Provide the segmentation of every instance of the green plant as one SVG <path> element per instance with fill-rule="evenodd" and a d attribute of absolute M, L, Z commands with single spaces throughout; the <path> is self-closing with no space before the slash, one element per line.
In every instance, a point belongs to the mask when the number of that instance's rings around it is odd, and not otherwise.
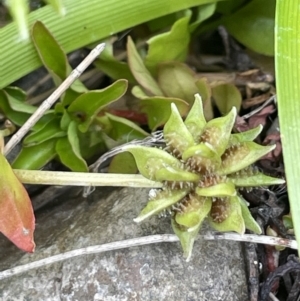
<path fill-rule="evenodd" d="M 206 121 L 204 117 L 201 98 L 196 95 L 196 100 L 184 123 L 176 107 L 172 103 L 172 113 L 163 130 L 166 149 L 160 149 L 141 146 L 131 146 L 123 147 L 123 151 L 129 151 L 134 157 L 140 172 L 144 177 L 163 183 L 163 189 L 150 192 L 150 200 L 135 221 L 140 222 L 155 214 L 170 214 L 172 219 L 172 226 L 174 231 L 179 238 L 186 257 L 190 258 L 194 241 L 200 229 L 202 221 L 207 217 L 213 228 L 219 231 L 235 231 L 243 235 L 246 228 L 260 235 L 261 229 L 251 215 L 246 202 L 237 191 L 242 188 L 249 188 L 266 185 L 282 184 L 285 180 L 269 177 L 259 172 L 251 165 L 260 158 L 275 148 L 275 146 L 261 146 L 251 141 L 263 130 L 261 126 L 246 132 L 231 134 L 236 115 L 235 107 L 226 116 Z"/>

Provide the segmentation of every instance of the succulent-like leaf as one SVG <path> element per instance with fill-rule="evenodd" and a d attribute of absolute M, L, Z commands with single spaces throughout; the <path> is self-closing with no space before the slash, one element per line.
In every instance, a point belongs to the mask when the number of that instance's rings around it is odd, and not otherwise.
<path fill-rule="evenodd" d="M 97 115 L 104 107 L 113 102 L 119 99 L 126 92 L 127 86 L 127 80 L 118 80 L 108 87 L 104 89 L 98 90 L 90 91 L 81 95 L 76 99 L 72 103 L 67 109 L 70 114 L 80 123 L 78 127 L 81 132 L 86 132 L 94 119 Z"/>
<path fill-rule="evenodd" d="M 265 175 L 262 173 L 256 173 L 252 175 L 251 174 L 247 175 L 247 174 L 243 176 L 243 174 L 237 173 L 237 175 L 233 174 L 234 175 L 229 175 L 228 178 L 232 181 L 235 186 L 240 187 L 253 187 L 262 186 L 277 185 L 284 184 L 285 180 L 284 179 L 276 178 Z"/>
<path fill-rule="evenodd" d="M 189 28 L 188 28 L 191 15 L 191 11 L 187 11 L 188 15 L 176 21 L 173 25 L 170 32 L 160 34 L 155 36 L 146 42 L 150 45 L 149 46 L 148 54 L 145 59 L 145 64 L 148 69 L 155 75 L 156 71 L 156 67 L 158 63 L 170 61 L 184 61 L 186 57 L 188 49 L 190 38 Z"/>
<path fill-rule="evenodd" d="M 195 94 L 195 100 L 193 105 L 191 109 L 184 122 L 184 123 L 189 131 L 192 135 L 194 139 L 196 143 L 200 142 L 198 140 L 206 124 L 206 121 L 203 112 L 203 105 L 201 96 L 199 94 Z"/>
<path fill-rule="evenodd" d="M 80 148 L 78 136 L 77 131 L 77 125 L 73 120 L 68 127 L 68 137 L 59 138 L 56 145 L 56 150 L 59 157 L 63 164 L 68 167 L 73 171 L 82 172 L 88 172 L 88 167 L 86 161 L 82 157 L 80 152 Z"/>
<path fill-rule="evenodd" d="M 169 190 L 155 191 L 155 196 L 151 199 L 148 202 L 146 206 L 141 212 L 138 217 L 133 220 L 136 222 L 140 222 L 151 216 L 159 213 L 175 204 L 185 196 L 189 191 L 188 189 L 180 189 L 176 190 Z"/>
<path fill-rule="evenodd" d="M 218 199 L 214 202 L 213 202 L 209 218 L 209 223 L 215 230 L 223 232 L 230 231 L 234 231 L 241 234 L 245 233 L 245 225 L 243 217 L 240 203 L 239 199 L 235 196 L 236 197 L 231 197 L 224 199 Z"/>
<path fill-rule="evenodd" d="M 203 110 L 206 121 L 213 119 L 214 115 L 211 96 L 212 95 L 210 83 L 208 82 L 207 78 L 199 78 L 201 79 L 197 79 L 195 83 L 198 89 L 198 91 L 202 98 L 203 104 Z"/>
<path fill-rule="evenodd" d="M 191 194 L 186 197 L 186 198 L 183 203 L 180 211 L 176 213 L 175 218 L 176 223 L 180 225 L 185 227 L 190 228 L 198 227 L 207 216 L 211 209 L 212 202 L 211 198 L 202 197 L 195 194 Z"/>
<path fill-rule="evenodd" d="M 1 182 L 0 191 L 0 231 L 19 248 L 28 252 L 34 252 L 35 246 L 33 238 L 33 234 L 35 226 L 35 219 L 30 199 L 26 190 L 17 178 L 4 156 L 0 153 L 0 184 Z"/>
<path fill-rule="evenodd" d="M 123 152 L 125 153 L 116 154 L 118 155 L 114 156 L 110 163 L 108 170 L 108 173 L 114 173 L 119 174 L 117 173 L 124 174 L 136 174 L 138 171 L 135 161 L 135 160 L 132 154 L 128 152 Z"/>
<path fill-rule="evenodd" d="M 233 134 L 230 137 L 229 145 L 230 144 L 237 144 L 242 142 L 251 141 L 258 137 L 258 136 L 261 132 L 264 126 L 260 125 L 256 127 L 247 131 Z"/>
<path fill-rule="evenodd" d="M 56 152 L 55 147 L 57 139 L 50 139 L 38 144 L 28 147 L 23 147 L 18 155 L 12 164 L 12 168 L 16 169 L 37 170 L 40 169 L 53 159 L 56 157 Z"/>
<path fill-rule="evenodd" d="M 197 195 L 207 197 L 228 197 L 235 196 L 236 194 L 236 190 L 234 184 L 230 182 L 225 182 L 227 183 L 221 183 L 208 187 L 197 187 L 195 191 L 196 191 Z"/>
<path fill-rule="evenodd" d="M 111 128 L 109 132 L 110 133 L 106 132 L 109 136 L 120 143 L 126 143 L 135 139 L 143 139 L 149 135 L 149 134 L 137 125 L 129 120 L 124 118 L 120 117 L 107 113 L 104 114 L 108 117 L 108 119 L 111 124 Z"/>
<path fill-rule="evenodd" d="M 137 50 L 131 38 L 132 37 L 128 37 L 127 43 L 128 61 L 130 69 L 136 80 L 149 94 L 149 96 L 161 96 L 164 94 L 163 93 L 159 86 L 145 66 L 142 59 L 137 51 Z"/>
<path fill-rule="evenodd" d="M 152 131 L 165 124 L 169 118 L 171 114 L 171 103 L 175 104 L 181 116 L 186 115 L 189 107 L 187 103 L 180 99 L 156 96 L 154 97 L 148 97 L 140 100 L 140 104 L 142 112 L 146 113 L 148 120 L 148 125 Z"/>
<path fill-rule="evenodd" d="M 172 227 L 174 232 L 177 236 L 179 238 L 184 254 L 185 259 L 186 257 L 186 261 L 189 261 L 191 257 L 194 244 L 196 238 L 201 226 L 201 222 L 198 227 L 194 227 L 192 231 L 188 231 L 189 229 L 184 227 L 177 224 L 173 217 L 171 220 Z"/>
<path fill-rule="evenodd" d="M 134 157 L 138 168 L 140 173 L 146 178 L 156 180 L 152 177 L 154 177 L 155 172 L 162 168 L 165 168 L 169 166 L 175 168 L 180 168 L 181 164 L 179 160 L 174 157 L 166 152 L 160 149 L 155 148 L 151 148 L 137 145 L 128 145 L 123 147 L 124 151 L 130 152 Z"/>
<path fill-rule="evenodd" d="M 224 175 L 236 172 L 250 165 L 274 149 L 275 149 L 276 145 L 262 146 L 250 141 L 244 142 L 237 145 L 233 145 L 228 148 L 222 156 L 222 164 L 218 173 Z"/>
<path fill-rule="evenodd" d="M 38 144 L 50 139 L 66 136 L 68 134 L 60 128 L 60 122 L 59 118 L 55 118 L 55 119 L 50 120 L 43 128 L 28 135 L 27 135 L 23 141 L 23 145 L 26 147 Z"/>
<path fill-rule="evenodd" d="M 171 149 L 171 152 L 175 152 L 181 154 L 187 149 L 195 144 L 192 134 L 188 130 L 181 117 L 176 106 L 172 102 L 171 109 L 172 111 L 169 119 L 165 125 L 163 132 L 164 132 L 164 138 L 166 141 L 167 146 Z"/>
<path fill-rule="evenodd" d="M 252 231 L 257 234 L 261 234 L 262 232 L 261 228 L 252 216 L 249 210 L 246 202 L 241 196 L 237 196 L 240 202 L 242 214 L 245 224 L 246 229 L 248 229 Z"/>
<path fill-rule="evenodd" d="M 227 147 L 230 137 L 233 125 L 235 121 L 236 115 L 236 109 L 234 106 L 232 109 L 226 116 L 217 118 L 211 120 L 207 123 L 201 136 L 201 140 L 210 144 L 214 147 L 215 151 L 220 155 L 222 155 Z"/>
<path fill-rule="evenodd" d="M 235 85 L 230 83 L 223 83 L 225 84 L 220 84 L 213 87 L 212 90 L 212 95 L 217 106 L 219 110 L 222 115 L 229 113 L 232 107 L 236 107 L 238 113 L 241 107 L 242 99 L 241 93 Z"/>
<path fill-rule="evenodd" d="M 182 99 L 186 101 L 191 105 L 194 101 L 194 95 L 199 92 L 198 88 L 195 83 L 196 78 L 195 77 L 195 73 L 186 65 L 182 63 L 178 62 L 168 62 L 159 64 L 158 71 L 158 82 L 164 94 L 168 97 L 173 97 Z"/>

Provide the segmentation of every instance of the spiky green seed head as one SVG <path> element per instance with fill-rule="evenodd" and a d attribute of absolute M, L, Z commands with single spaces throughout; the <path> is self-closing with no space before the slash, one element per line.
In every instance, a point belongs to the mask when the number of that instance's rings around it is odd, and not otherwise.
<path fill-rule="evenodd" d="M 234 108 L 225 116 L 206 122 L 203 113 L 201 97 L 196 94 L 194 104 L 184 122 L 173 103 L 170 117 L 164 128 L 164 138 L 166 145 L 165 150 L 135 145 L 126 147 L 126 151 L 131 152 L 135 159 L 139 170 L 142 175 L 149 179 L 163 183 L 163 189 L 151 193 L 150 201 L 134 221 L 139 222 L 155 214 L 163 214 L 167 211 L 171 214 L 173 230 L 179 238 L 186 257 L 190 259 L 195 238 L 204 219 L 207 218 L 211 226 L 218 231 L 235 231 L 242 234 L 248 229 L 258 234 L 262 233 L 261 229 L 251 215 L 246 202 L 238 193 L 237 189 L 279 184 L 283 184 L 284 180 L 266 176 L 252 167 L 253 163 L 272 150 L 276 146 L 261 146 L 252 141 L 262 130 L 261 126 L 246 132 L 235 134 L 231 134 L 236 116 L 236 109 Z"/>

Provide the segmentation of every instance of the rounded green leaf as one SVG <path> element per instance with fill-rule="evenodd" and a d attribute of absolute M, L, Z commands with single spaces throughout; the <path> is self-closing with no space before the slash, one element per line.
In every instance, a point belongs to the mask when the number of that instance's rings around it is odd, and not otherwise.
<path fill-rule="evenodd" d="M 276 1 L 272 0 L 253 0 L 239 10 L 235 13 L 230 15 L 224 20 L 224 24 L 231 35 L 244 45 L 253 50 L 262 54 L 274 56 L 274 38 L 275 16 L 275 9 Z"/>
<path fill-rule="evenodd" d="M 79 141 L 77 131 L 77 127 L 76 122 L 72 121 L 69 126 L 68 131 L 68 137 L 58 138 L 56 145 L 56 151 L 62 163 L 73 171 L 80 172 L 88 172 L 88 167 L 85 160 L 81 157 Z"/>
<path fill-rule="evenodd" d="M 220 84 L 216 86 L 212 87 L 212 95 L 214 99 L 215 103 L 219 110 L 222 115 L 229 113 L 232 107 L 236 107 L 236 108 L 239 113 L 240 107 L 241 109 L 242 97 L 241 93 L 238 89 L 234 84 L 226 83 L 222 84 Z"/>
<path fill-rule="evenodd" d="M 16 169 L 37 170 L 42 168 L 56 156 L 56 152 L 55 147 L 57 139 L 51 139 L 39 144 L 33 146 L 27 147 L 23 147 L 18 155 L 12 164 L 12 168 Z"/>
<path fill-rule="evenodd" d="M 164 97 L 157 96 L 151 97 L 144 98 L 140 100 L 141 112 L 143 112 L 147 115 L 149 128 L 153 131 L 159 127 L 165 124 L 169 118 L 171 114 L 171 105 L 173 102 L 176 106 L 181 116 L 186 115 L 188 111 L 189 105 L 183 100 L 175 98 L 170 98 Z"/>
<path fill-rule="evenodd" d="M 187 11 L 187 16 L 184 17 L 176 21 L 173 25 L 170 31 L 165 33 L 159 34 L 153 37 L 147 41 L 149 47 L 148 54 L 145 59 L 145 64 L 152 74 L 156 75 L 156 68 L 158 63 L 170 61 L 185 61 L 187 53 L 190 39 L 189 24 L 190 19 L 191 15 L 191 11 Z"/>
<path fill-rule="evenodd" d="M 33 132 L 26 136 L 24 140 L 23 141 L 23 145 L 26 147 L 42 143 L 43 142 L 50 139 L 66 136 L 68 134 L 60 128 L 60 121 L 59 117 L 54 119 L 50 120 L 43 128 L 37 131 Z"/>
<path fill-rule="evenodd" d="M 107 88 L 100 90 L 95 90 L 84 93 L 74 100 L 67 110 L 73 117 L 76 121 L 80 123 L 78 127 L 81 132 L 86 132 L 93 120 L 102 109 L 109 104 L 117 100 L 122 96 L 123 96 L 127 89 L 127 81 L 122 79 L 115 82 Z"/>

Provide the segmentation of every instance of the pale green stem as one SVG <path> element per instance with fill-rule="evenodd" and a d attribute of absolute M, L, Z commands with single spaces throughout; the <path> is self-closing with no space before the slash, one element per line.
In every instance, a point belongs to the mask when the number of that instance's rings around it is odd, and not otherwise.
<path fill-rule="evenodd" d="M 22 170 L 15 169 L 14 172 L 20 181 L 25 184 L 59 185 L 82 186 L 106 186 L 129 187 L 159 188 L 163 186 L 161 183 L 152 181 L 147 179 L 141 175 L 121 174 L 113 174 L 107 173 L 103 174 L 99 173 L 90 173 L 72 172 L 50 171 Z"/>

